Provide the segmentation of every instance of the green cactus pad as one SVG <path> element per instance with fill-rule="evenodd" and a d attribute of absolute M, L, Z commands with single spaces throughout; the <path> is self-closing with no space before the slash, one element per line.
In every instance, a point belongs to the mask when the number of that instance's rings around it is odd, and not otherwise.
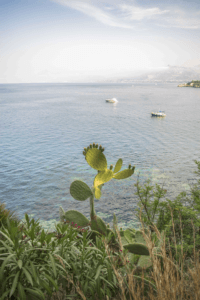
<path fill-rule="evenodd" d="M 101 195 L 101 191 L 97 186 L 95 189 L 95 197 L 96 199 L 100 199 Z"/>
<path fill-rule="evenodd" d="M 145 245 L 137 243 L 132 243 L 134 244 L 127 244 L 122 246 L 129 251 L 134 254 L 143 255 L 149 255 L 149 251 L 147 247 Z"/>
<path fill-rule="evenodd" d="M 70 210 L 66 212 L 65 213 L 65 217 L 66 221 L 70 222 L 69 223 L 73 222 L 74 225 L 77 224 L 77 226 L 84 227 L 88 226 L 90 222 L 83 214 L 75 210 Z"/>
<path fill-rule="evenodd" d="M 121 242 L 123 246 L 126 245 L 127 245 L 127 241 L 125 237 L 123 236 L 121 236 Z"/>
<path fill-rule="evenodd" d="M 87 184 L 82 181 L 78 180 L 77 180 L 73 182 L 70 187 L 70 193 L 73 198 L 80 201 L 84 201 L 92 195 L 92 191 L 91 190 L 88 186 Z"/>
<path fill-rule="evenodd" d="M 94 187 L 96 187 L 107 182 L 112 179 L 113 175 L 113 174 L 112 170 L 107 170 L 109 169 L 102 171 L 96 175 L 95 179 L 94 180 Z"/>
<path fill-rule="evenodd" d="M 102 171 L 107 169 L 107 161 L 105 156 L 100 150 L 96 148 L 91 148 L 93 149 L 88 149 L 85 158 L 89 165 L 96 170 L 98 170 Z"/>
<path fill-rule="evenodd" d="M 60 206 L 59 210 L 60 220 L 61 222 L 64 221 L 65 212 L 61 206 Z"/>
<path fill-rule="evenodd" d="M 138 261 L 137 266 L 144 268 L 148 268 L 152 266 L 152 261 L 150 256 L 147 256 L 141 255 Z"/>
<path fill-rule="evenodd" d="M 119 172 L 122 166 L 123 162 L 124 161 L 120 158 L 117 162 L 114 169 L 114 173 L 115 173 Z"/>
<path fill-rule="evenodd" d="M 91 222 L 91 229 L 99 232 L 104 235 L 106 235 L 107 229 L 105 222 L 99 217 L 95 215 L 92 219 Z"/>
<path fill-rule="evenodd" d="M 136 230 L 135 237 L 135 241 L 138 243 L 146 245 L 146 242 L 141 231 L 139 229 L 137 232 Z M 145 230 L 145 234 L 147 234 L 147 230 Z"/>
<path fill-rule="evenodd" d="M 119 179 L 124 179 L 130 177 L 134 172 L 134 170 L 130 169 L 126 169 L 122 171 L 115 174 L 114 174 L 113 178 L 116 179 L 121 180 Z"/>
<path fill-rule="evenodd" d="M 134 241 L 135 235 L 130 229 L 126 229 L 124 232 L 124 236 L 126 239 L 128 243 L 133 243 Z"/>

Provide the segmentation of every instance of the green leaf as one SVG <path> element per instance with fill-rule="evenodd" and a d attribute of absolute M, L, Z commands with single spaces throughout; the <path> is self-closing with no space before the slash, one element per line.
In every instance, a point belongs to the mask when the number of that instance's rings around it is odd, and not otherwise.
<path fill-rule="evenodd" d="M 115 174 L 114 174 L 113 178 L 116 179 L 121 180 L 119 179 L 124 179 L 130 177 L 134 172 L 134 170 L 130 169 L 126 169 L 122 171 Z"/>
<path fill-rule="evenodd" d="M 26 295 L 23 287 L 21 283 L 19 281 L 18 284 L 18 290 L 20 298 L 20 300 L 26 300 Z"/>
<path fill-rule="evenodd" d="M 18 281 L 18 276 L 19 278 L 20 271 L 18 271 L 17 274 L 16 274 L 14 279 L 12 285 L 10 292 L 9 297 L 11 297 L 15 291 Z"/>
<path fill-rule="evenodd" d="M 114 173 L 115 173 L 119 172 L 122 166 L 123 162 L 121 158 L 117 161 L 117 162 L 114 169 Z"/>
<path fill-rule="evenodd" d="M 52 293 L 52 291 L 48 285 L 45 280 L 40 280 L 40 286 L 42 286 L 47 292 L 48 293 L 51 295 Z"/>
<path fill-rule="evenodd" d="M 100 185 L 105 183 L 106 182 L 107 182 L 112 179 L 113 175 L 113 174 L 112 170 L 107 170 L 109 169 L 102 171 L 96 175 L 95 179 L 94 180 L 94 187 L 98 187 Z"/>
<path fill-rule="evenodd" d="M 57 273 L 56 268 L 55 261 L 52 255 L 49 253 L 49 257 L 51 262 L 52 267 L 55 278 L 57 277 Z"/>
<path fill-rule="evenodd" d="M 3 262 L 3 263 L 0 269 L 0 281 L 2 281 L 4 272 L 4 269 L 7 264 L 12 257 L 16 256 L 16 254 L 10 254 Z"/>
<path fill-rule="evenodd" d="M 6 296 L 8 296 L 9 292 L 10 291 L 8 291 L 4 292 L 5 293 L 1 296 L 0 300 L 4 300 L 6 298 L 7 300 Z"/>
<path fill-rule="evenodd" d="M 95 197 L 96 199 L 100 199 L 101 195 L 101 191 L 97 186 L 95 189 Z"/>
<path fill-rule="evenodd" d="M 14 244 L 12 240 L 4 233 L 1 231 L 0 230 L 0 234 L 1 234 L 9 241 L 12 246 L 14 246 Z"/>
<path fill-rule="evenodd" d="M 58 287 L 54 280 L 53 281 L 53 277 L 52 279 L 48 274 L 44 274 L 44 275 L 53 285 L 58 292 Z"/>
<path fill-rule="evenodd" d="M 73 182 L 70 187 L 70 193 L 73 198 L 80 201 L 84 201 L 85 200 L 92 195 L 92 191 L 91 190 L 88 186 L 87 184 L 82 181 L 78 180 L 77 180 Z"/>
<path fill-rule="evenodd" d="M 30 274 L 25 268 L 26 267 L 22 267 L 23 272 L 25 275 L 27 279 L 30 283 L 33 287 L 33 282 L 32 278 Z"/>
<path fill-rule="evenodd" d="M 70 210 L 65 213 L 65 217 L 66 221 L 71 222 L 69 223 L 73 222 L 73 223 L 78 225 L 76 226 L 84 227 L 88 226 L 89 222 L 90 222 L 89 219 L 88 219 L 81 213 L 75 210 Z"/>
<path fill-rule="evenodd" d="M 18 260 L 17 263 L 20 269 L 22 268 L 22 260 Z"/>
<path fill-rule="evenodd" d="M 97 269 L 97 270 L 94 280 L 97 280 L 98 276 L 99 277 L 101 270 L 103 266 L 101 265 L 99 265 Z"/>
<path fill-rule="evenodd" d="M 106 169 L 107 169 L 107 161 L 105 155 L 99 149 L 95 148 L 91 148 L 87 150 L 86 157 L 85 155 L 86 160 L 90 166 L 96 170 L 102 171 Z"/>
<path fill-rule="evenodd" d="M 44 295 L 39 289 L 35 289 L 25 288 L 25 290 L 29 292 L 29 293 L 38 297 L 41 299 L 42 298 L 44 300 L 45 300 L 45 296 Z"/>
<path fill-rule="evenodd" d="M 31 270 L 32 272 L 31 273 L 35 281 L 35 282 L 39 283 L 39 281 L 36 271 L 35 267 L 32 262 L 31 260 L 30 262 Z"/>

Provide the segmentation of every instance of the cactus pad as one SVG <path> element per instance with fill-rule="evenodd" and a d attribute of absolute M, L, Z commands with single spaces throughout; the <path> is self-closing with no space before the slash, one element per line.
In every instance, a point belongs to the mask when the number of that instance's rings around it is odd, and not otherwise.
<path fill-rule="evenodd" d="M 149 251 L 147 247 L 145 245 L 137 243 L 133 243 L 135 244 L 129 244 L 123 245 L 123 247 L 131 252 L 131 253 L 141 255 L 149 255 Z"/>
<path fill-rule="evenodd" d="M 88 226 L 90 222 L 84 215 L 79 212 L 75 210 L 70 210 L 65 213 L 65 220 L 69 222 L 69 223 L 73 223 L 78 225 L 76 226 L 84 227 Z"/>
<path fill-rule="evenodd" d="M 130 229 L 126 229 L 124 232 L 124 236 L 128 243 L 133 243 L 134 241 L 135 235 Z"/>
<path fill-rule="evenodd" d="M 137 232 L 136 230 L 135 236 L 135 240 L 136 242 L 141 244 L 146 245 L 146 242 L 141 231 L 139 229 Z M 147 234 L 147 230 L 145 230 L 146 235 Z"/>
<path fill-rule="evenodd" d="M 91 222 L 91 229 L 99 232 L 104 235 L 106 235 L 107 229 L 105 222 L 99 217 L 95 215 L 92 219 Z"/>
<path fill-rule="evenodd" d="M 70 187 L 70 193 L 73 198 L 80 201 L 83 201 L 90 197 L 92 195 L 92 191 L 91 190 L 88 186 L 87 184 L 82 181 L 78 180 L 77 180 L 73 182 Z"/>
<path fill-rule="evenodd" d="M 96 187 L 95 190 L 95 197 L 96 199 L 100 199 L 101 195 L 101 191 L 100 188 Z"/>
<path fill-rule="evenodd" d="M 109 169 L 102 171 L 97 174 L 94 180 L 94 187 L 96 187 L 107 182 L 112 179 L 113 175 L 113 174 L 112 170 L 107 170 Z"/>
<path fill-rule="evenodd" d="M 126 169 L 122 171 L 115 174 L 114 174 L 113 178 L 116 179 L 121 180 L 119 179 L 124 179 L 130 177 L 134 172 L 134 170 L 130 169 Z"/>
<path fill-rule="evenodd" d="M 119 159 L 116 164 L 114 169 L 114 173 L 115 173 L 119 172 L 121 168 L 123 163 L 122 159 Z"/>
<path fill-rule="evenodd" d="M 146 256 L 142 255 L 142 257 L 141 255 L 138 261 L 137 266 L 144 268 L 148 268 L 152 266 L 152 261 L 150 256 Z"/>
<path fill-rule="evenodd" d="M 60 219 L 61 223 L 63 220 L 64 222 L 65 212 L 61 206 L 60 206 L 59 211 Z"/>
<path fill-rule="evenodd" d="M 87 150 L 85 157 L 86 160 L 91 167 L 97 170 L 103 171 L 103 170 L 107 169 L 107 161 L 105 156 L 102 152 L 102 151 L 96 148 L 91 148 Z"/>

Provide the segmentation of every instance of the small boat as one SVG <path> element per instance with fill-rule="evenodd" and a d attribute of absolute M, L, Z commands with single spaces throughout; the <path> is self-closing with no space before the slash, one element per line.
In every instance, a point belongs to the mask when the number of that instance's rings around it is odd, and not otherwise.
<path fill-rule="evenodd" d="M 164 117 L 167 115 L 162 111 L 158 111 L 160 112 L 152 112 L 151 115 L 153 117 Z"/>
<path fill-rule="evenodd" d="M 107 99 L 104 101 L 111 103 L 117 103 L 119 101 L 115 98 L 111 98 L 113 99 Z"/>

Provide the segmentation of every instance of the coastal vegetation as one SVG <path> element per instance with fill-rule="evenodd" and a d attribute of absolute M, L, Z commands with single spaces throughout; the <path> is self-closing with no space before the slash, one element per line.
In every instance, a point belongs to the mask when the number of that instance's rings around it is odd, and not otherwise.
<path fill-rule="evenodd" d="M 196 80 L 193 80 L 190 82 L 178 85 L 178 87 L 187 87 L 200 88 L 200 81 Z"/>
<path fill-rule="evenodd" d="M 61 299 L 94 299 L 98 300 L 139 299 L 153 300 L 160 299 L 200 299 L 200 266 L 199 262 L 200 240 L 200 162 L 196 160 L 198 180 L 190 189 L 190 194 L 183 192 L 173 200 L 165 199 L 166 191 L 159 185 L 152 186 L 150 180 L 141 185 L 138 177 L 135 186 L 138 199 L 138 208 L 135 214 L 141 223 L 140 229 L 131 228 L 124 230 L 118 228 L 117 217 L 113 213 L 113 229 L 96 215 L 94 207 L 94 197 L 100 199 L 103 185 L 111 179 L 124 179 L 133 175 L 135 167 L 130 166 L 121 172 L 122 159 L 118 160 L 113 171 L 112 165 L 107 170 L 107 162 L 101 146 L 94 144 L 84 149 L 83 153 L 88 164 L 98 171 L 91 189 L 82 181 L 74 181 L 70 187 L 70 192 L 74 199 L 81 201 L 90 200 L 90 220 L 77 211 L 65 211 L 60 207 L 60 221 L 55 226 L 55 231 L 49 232 L 42 229 L 39 220 L 31 219 L 26 213 L 24 222 L 18 220 L 14 213 L 6 209 L 4 204 L 0 204 L 0 300 L 15 299 L 43 299 L 48 300 Z M 189 207 L 185 205 L 189 203 Z"/>

